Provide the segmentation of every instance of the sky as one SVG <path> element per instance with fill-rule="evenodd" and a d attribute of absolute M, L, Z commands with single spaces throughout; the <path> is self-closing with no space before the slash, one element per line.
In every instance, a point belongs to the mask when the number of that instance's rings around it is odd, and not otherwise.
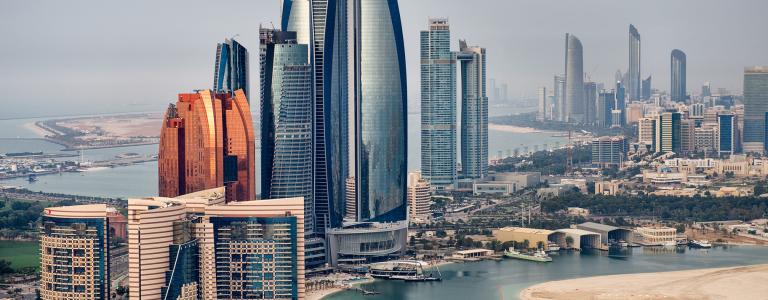
<path fill-rule="evenodd" d="M 251 87 L 258 87 L 258 29 L 260 25 L 279 24 L 280 0 L 166 0 L 162 1 L 4 0 L 0 4 L 0 118 L 9 118 L 161 110 L 180 93 L 212 87 L 216 44 L 233 35 L 250 50 Z M 553 76 L 564 72 L 564 40 L 566 31 L 580 38 L 584 47 L 584 69 L 595 82 L 612 83 L 616 70 L 626 71 L 628 63 L 628 26 L 634 23 L 642 37 L 642 78 L 652 75 L 654 88 L 669 90 L 669 54 L 675 47 L 686 52 L 688 63 L 688 92 L 698 93 L 703 82 L 711 81 L 713 89 L 721 87 L 738 92 L 742 91 L 743 67 L 768 64 L 767 0 L 653 0 L 631 1 L 601 0 L 400 0 L 407 60 L 409 108 L 417 112 L 419 105 L 419 30 L 425 30 L 429 17 L 448 17 L 451 24 L 453 47 L 457 48 L 459 38 L 488 49 L 488 77 L 507 84 L 512 98 L 533 97 L 539 86 L 552 86 Z"/>

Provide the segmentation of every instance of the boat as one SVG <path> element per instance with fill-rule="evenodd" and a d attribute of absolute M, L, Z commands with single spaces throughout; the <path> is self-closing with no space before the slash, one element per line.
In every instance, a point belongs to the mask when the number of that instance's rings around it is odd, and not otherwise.
<path fill-rule="evenodd" d="M 551 242 L 549 242 L 547 246 L 547 248 L 546 252 L 550 253 L 553 252 L 557 252 L 561 250 L 560 246 L 558 244 Z"/>
<path fill-rule="evenodd" d="M 694 248 L 707 249 L 712 248 L 712 244 L 707 240 L 693 240 L 689 242 L 689 246 L 692 248 Z"/>
<path fill-rule="evenodd" d="M 533 261 L 540 262 L 551 262 L 552 258 L 547 255 L 544 251 L 540 249 L 531 254 L 522 253 L 512 248 L 510 248 L 503 253 L 507 257 L 516 259 Z"/>
<path fill-rule="evenodd" d="M 34 174 L 30 174 L 32 175 L 29 175 L 27 180 L 31 183 L 34 182 L 38 181 L 37 176 Z"/>
<path fill-rule="evenodd" d="M 413 260 L 398 260 L 396 261 L 392 261 L 377 263 L 370 266 L 369 271 L 370 275 L 375 278 L 382 279 L 400 280 L 409 281 L 441 281 L 441 274 L 437 266 L 430 268 L 428 262 Z"/>

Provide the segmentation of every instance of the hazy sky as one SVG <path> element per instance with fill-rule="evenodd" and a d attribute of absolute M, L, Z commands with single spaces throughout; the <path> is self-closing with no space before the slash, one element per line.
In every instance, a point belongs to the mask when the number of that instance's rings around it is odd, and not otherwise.
<path fill-rule="evenodd" d="M 0 4 L 0 82 L 0 118 L 87 113 L 158 110 L 174 100 L 176 93 L 211 87 L 216 43 L 237 33 L 240 42 L 250 49 L 252 94 L 256 101 L 258 82 L 258 24 L 279 24 L 280 0 L 231 0 L 118 1 L 2 0 Z M 569 32 L 580 38 L 584 46 L 584 69 L 594 81 L 610 83 L 617 69 L 627 70 L 628 24 L 635 24 L 642 36 L 642 77 L 653 75 L 654 88 L 669 90 L 669 52 L 676 47 L 687 53 L 689 92 L 698 92 L 703 81 L 711 81 L 713 86 L 738 91 L 742 89 L 743 67 L 753 65 L 768 65 L 768 17 L 768 0 L 653 0 L 631 1 L 603 0 L 533 0 L 521 1 L 499 0 L 400 0 L 406 44 L 410 108 L 417 108 L 419 100 L 418 36 L 430 17 L 446 17 L 450 19 L 455 48 L 460 37 L 488 49 L 488 76 L 509 84 L 511 97 L 534 96 L 537 86 L 552 86 L 552 75 L 564 70 L 564 33 Z"/>

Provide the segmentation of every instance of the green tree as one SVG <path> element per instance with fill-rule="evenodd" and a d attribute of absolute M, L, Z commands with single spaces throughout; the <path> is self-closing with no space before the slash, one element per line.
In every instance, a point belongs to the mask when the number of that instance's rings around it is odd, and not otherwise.
<path fill-rule="evenodd" d="M 565 240 L 566 242 L 567 248 L 572 248 L 574 244 L 574 239 L 570 236 L 566 236 Z"/>

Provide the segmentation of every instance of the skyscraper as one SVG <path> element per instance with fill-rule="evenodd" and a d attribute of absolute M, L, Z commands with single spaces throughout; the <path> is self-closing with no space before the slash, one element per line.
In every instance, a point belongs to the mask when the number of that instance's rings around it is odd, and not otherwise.
<path fill-rule="evenodd" d="M 456 70 L 454 53 L 450 49 L 450 33 L 448 19 L 429 19 L 429 29 L 420 32 L 421 46 L 421 167 L 424 179 L 430 182 L 433 187 L 440 188 L 455 184 L 457 178 L 456 161 L 457 152 L 456 147 L 457 142 L 456 117 Z"/>
<path fill-rule="evenodd" d="M 129 257 L 128 270 L 129 292 L 132 299 L 304 299 L 304 226 L 303 199 L 299 198 L 248 201 L 224 203 L 222 188 L 215 188 L 173 198 L 158 197 L 128 200 L 129 227 Z"/>
<path fill-rule="evenodd" d="M 603 127 L 610 127 L 612 124 L 612 112 L 615 107 L 615 94 L 613 90 L 604 90 L 599 94 L 598 99 L 596 115 L 596 125 Z"/>
<path fill-rule="evenodd" d="M 540 87 L 538 90 L 538 108 L 537 119 L 538 121 L 542 121 L 546 120 L 548 115 L 547 98 L 547 92 L 546 87 Z"/>
<path fill-rule="evenodd" d="M 584 122 L 588 124 L 592 124 L 595 122 L 597 111 L 598 90 L 596 82 L 585 82 L 584 87 L 585 114 Z"/>
<path fill-rule="evenodd" d="M 164 118 L 161 130 L 158 162 L 159 180 L 159 192 L 161 196 L 171 197 L 225 185 L 227 201 L 245 201 L 255 199 L 255 145 L 252 119 L 248 102 L 243 90 L 236 90 L 233 97 L 229 94 L 217 94 L 207 89 L 196 93 L 179 94 L 177 103 L 169 105 Z"/>
<path fill-rule="evenodd" d="M 339 226 L 345 213 L 344 206 L 344 183 L 349 174 L 348 89 L 347 0 L 285 0 L 283 4 L 281 25 L 282 31 L 297 32 L 297 43 L 310 45 L 309 54 L 309 61 L 313 68 L 313 149 L 314 159 L 313 164 L 316 231 L 323 232 L 327 226 Z"/>
<path fill-rule="evenodd" d="M 217 93 L 230 93 L 232 96 L 236 90 L 242 89 L 245 93 L 246 99 L 250 100 L 249 75 L 249 69 L 248 52 L 246 48 L 233 39 L 226 39 L 224 42 L 217 45 L 213 91 Z"/>
<path fill-rule="evenodd" d="M 564 122 L 566 117 L 565 91 L 565 75 L 555 75 L 554 78 L 554 88 L 553 86 L 554 94 L 555 120 L 562 122 Z"/>
<path fill-rule="evenodd" d="M 629 100 L 639 100 L 641 96 L 641 37 L 637 29 L 634 25 L 630 24 L 629 29 L 629 55 L 628 82 L 627 87 L 629 91 Z"/>
<path fill-rule="evenodd" d="M 409 218 L 412 223 L 422 223 L 427 222 L 430 216 L 431 194 L 430 190 L 431 188 L 429 182 L 422 178 L 420 172 L 409 172 L 408 177 L 408 196 Z"/>
<path fill-rule="evenodd" d="M 486 93 L 486 49 L 475 46 L 469 47 L 465 41 L 461 39 L 459 52 L 457 58 L 461 63 L 461 89 L 462 93 L 461 134 L 461 149 L 462 177 L 467 178 L 484 178 L 488 173 L 488 99 Z"/>
<path fill-rule="evenodd" d="M 657 117 L 655 141 L 656 152 L 667 153 L 672 152 L 680 154 L 682 147 L 681 134 L 681 114 L 678 112 L 665 112 Z"/>
<path fill-rule="evenodd" d="M 674 49 L 671 53 L 671 86 L 670 91 L 672 101 L 683 102 L 686 100 L 686 54 L 682 51 L 678 49 Z"/>
<path fill-rule="evenodd" d="M 571 123 L 583 123 L 585 119 L 584 84 L 583 59 L 583 49 L 580 40 L 572 34 L 566 33 L 565 54 L 565 97 L 566 117 L 565 121 Z"/>
<path fill-rule="evenodd" d="M 407 88 L 404 43 L 398 3 L 394 0 L 356 0 L 354 7 L 355 18 L 354 49 L 354 91 L 355 113 L 354 137 L 356 146 L 355 173 L 359 221 L 384 222 L 406 221 L 407 209 L 406 191 L 407 169 Z"/>
<path fill-rule="evenodd" d="M 617 82 L 616 86 L 615 95 L 615 100 L 614 109 L 620 111 L 620 119 L 614 119 L 612 123 L 617 124 L 620 127 L 627 123 L 626 122 L 625 114 L 626 110 L 626 92 L 625 87 L 622 82 Z"/>
<path fill-rule="evenodd" d="M 313 135 L 312 135 L 314 107 L 312 94 L 314 81 L 313 72 L 308 60 L 308 45 L 296 43 L 296 33 L 275 31 L 262 33 L 261 43 L 265 58 L 262 62 L 261 71 L 262 80 L 265 84 L 261 94 L 261 183 L 262 197 L 266 199 L 297 197 L 304 197 L 306 218 L 305 217 L 306 233 L 311 234 L 314 230 L 314 209 L 315 205 L 313 189 Z"/>
<path fill-rule="evenodd" d="M 626 154 L 629 147 L 626 138 L 623 136 L 605 136 L 593 139 L 591 146 L 592 158 L 592 164 L 602 167 L 607 168 L 614 166 L 619 167 L 623 164 L 626 159 Z"/>
<path fill-rule="evenodd" d="M 104 204 L 95 204 L 60 207 L 49 207 L 44 210 L 41 222 L 40 235 L 40 298 L 45 299 L 110 299 L 110 286 L 111 282 L 110 273 L 110 231 L 108 217 L 108 207 Z"/>
<path fill-rule="evenodd" d="M 652 76 L 650 76 L 646 78 L 648 79 L 643 80 L 642 83 L 642 94 L 641 98 L 642 100 L 646 100 L 650 99 L 652 91 Z"/>
<path fill-rule="evenodd" d="M 718 141 L 719 141 L 718 146 L 720 155 L 731 155 L 735 153 L 735 135 L 736 135 L 734 122 L 735 118 L 733 114 L 719 114 L 718 117 L 718 132 L 719 136 Z"/>
<path fill-rule="evenodd" d="M 763 153 L 765 149 L 766 136 L 765 129 L 767 125 L 765 118 L 768 108 L 768 65 L 761 67 L 757 67 L 745 68 L 744 75 L 744 117 L 743 140 L 744 152 L 750 152 Z"/>

